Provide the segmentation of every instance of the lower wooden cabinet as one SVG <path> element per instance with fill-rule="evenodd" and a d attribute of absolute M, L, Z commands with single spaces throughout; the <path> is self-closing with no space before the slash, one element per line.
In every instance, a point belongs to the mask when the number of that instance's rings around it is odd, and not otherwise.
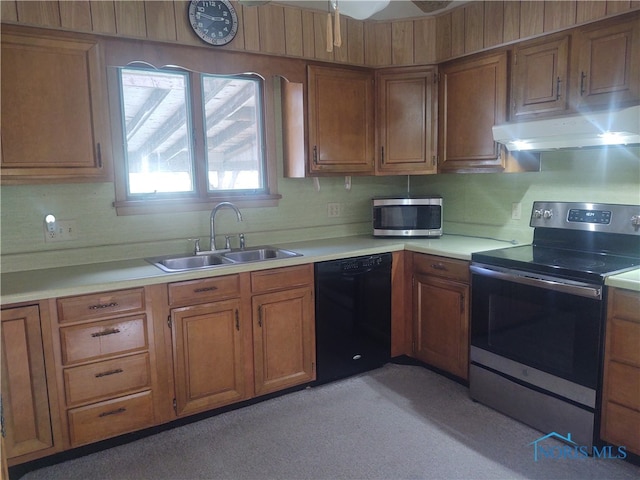
<path fill-rule="evenodd" d="M 619 446 L 625 446 L 629 452 L 640 455 L 640 351 L 638 347 L 640 343 L 640 292 L 613 288 L 609 292 L 606 331 L 602 407 L 601 424 L 601 439 Z"/>
<path fill-rule="evenodd" d="M 424 362 L 463 379 L 468 380 L 469 336 L 469 267 L 468 262 L 435 256 L 413 253 L 413 319 L 414 325 L 413 356 Z"/>
<path fill-rule="evenodd" d="M 46 369 L 39 309 L 38 304 L 2 310 L 2 398 L 4 438 L 4 452 L 9 460 L 14 458 L 44 450 L 50 450 L 54 445 L 47 385 Z"/>

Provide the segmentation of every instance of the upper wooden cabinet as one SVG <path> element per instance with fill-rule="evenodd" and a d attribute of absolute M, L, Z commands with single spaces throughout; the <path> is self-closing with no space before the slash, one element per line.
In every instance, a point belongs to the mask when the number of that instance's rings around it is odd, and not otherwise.
<path fill-rule="evenodd" d="M 2 129 L 1 173 L 3 183 L 38 183 L 65 180 L 80 181 L 105 179 L 108 174 L 105 158 L 110 150 L 106 109 L 104 101 L 104 74 L 99 46 L 96 40 L 77 35 L 44 36 L 27 29 L 3 25 L 1 51 L 2 73 L 2 107 L 1 111 Z"/>
<path fill-rule="evenodd" d="M 577 109 L 603 109 L 640 103 L 640 15 L 634 14 L 623 19 L 618 18 L 579 29 L 575 32 L 574 43 L 574 58 L 575 72 L 571 84 L 571 103 Z"/>
<path fill-rule="evenodd" d="M 409 68 L 381 70 L 376 73 L 377 102 L 376 171 L 378 175 L 400 174 L 404 175 L 437 173 L 436 157 L 437 133 L 437 67 Z"/>
<path fill-rule="evenodd" d="M 569 50 L 570 36 L 565 34 L 560 36 L 547 37 L 531 42 L 527 42 L 517 45 L 514 49 L 514 57 L 512 73 L 512 103 L 511 112 L 513 121 L 534 114 L 551 114 L 563 112 L 568 109 Z"/>
<path fill-rule="evenodd" d="M 372 71 L 316 66 L 311 65 L 307 71 L 307 98 L 308 140 L 307 173 L 311 175 L 336 174 L 374 174 L 374 79 Z"/>
<path fill-rule="evenodd" d="M 493 125 L 505 122 L 507 115 L 507 51 L 495 53 L 448 63 L 441 67 L 439 89 L 439 114 L 438 159 L 439 171 L 446 172 L 483 171 L 504 171 L 505 161 L 498 145 L 493 140 L 492 129 Z"/>

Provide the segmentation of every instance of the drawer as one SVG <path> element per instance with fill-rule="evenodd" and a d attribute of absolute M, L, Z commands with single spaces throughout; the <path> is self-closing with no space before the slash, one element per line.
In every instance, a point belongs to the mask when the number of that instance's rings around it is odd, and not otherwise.
<path fill-rule="evenodd" d="M 114 359 L 92 364 L 64 369 L 64 382 L 67 405 L 71 406 L 86 403 L 93 402 L 144 389 L 150 387 L 150 366 L 148 353 Z"/>
<path fill-rule="evenodd" d="M 611 361 L 607 365 L 607 390 L 608 400 L 612 401 L 636 410 L 640 413 L 640 369 L 627 365 Z"/>
<path fill-rule="evenodd" d="M 605 407 L 606 411 L 602 428 L 601 436 L 604 440 L 619 446 L 626 446 L 627 450 L 637 455 L 640 454 L 640 435 L 637 434 L 640 430 L 640 413 L 608 401 Z"/>
<path fill-rule="evenodd" d="M 112 400 L 74 409 L 68 411 L 68 415 L 70 442 L 72 447 L 94 442 L 129 432 L 149 427 L 154 424 L 152 393 L 148 391 Z"/>
<path fill-rule="evenodd" d="M 169 303 L 172 306 L 189 305 L 238 296 L 240 295 L 240 280 L 239 275 L 231 275 L 227 276 L 215 277 L 197 280 L 172 283 L 168 285 Z"/>
<path fill-rule="evenodd" d="M 62 357 L 62 363 L 66 365 L 100 358 L 111 355 L 127 353 L 147 349 L 147 335 L 146 316 L 142 316 L 124 318 L 60 328 L 60 334 Z"/>
<path fill-rule="evenodd" d="M 59 323 L 74 321 L 90 320 L 102 318 L 115 315 L 129 314 L 143 311 L 145 307 L 144 296 L 144 289 L 136 289 L 106 292 L 102 293 L 63 298 L 57 299 L 57 306 L 59 319 Z"/>
<path fill-rule="evenodd" d="M 270 291 L 306 285 L 313 285 L 313 264 L 308 264 L 292 267 L 287 267 L 251 272 L 251 287 L 253 293 Z"/>
<path fill-rule="evenodd" d="M 628 319 L 626 320 L 634 321 L 640 324 L 640 293 L 626 290 L 616 289 L 611 289 L 611 299 L 609 305 L 609 316 L 613 316 Z"/>
<path fill-rule="evenodd" d="M 640 344 L 640 324 L 618 318 L 610 318 L 608 322 L 607 329 L 608 341 L 607 339 L 608 358 L 627 362 L 640 368 L 640 350 L 638 347 Z"/>
<path fill-rule="evenodd" d="M 413 271 L 441 277 L 468 283 L 469 281 L 469 263 L 465 261 L 430 255 L 420 254 L 413 253 Z"/>

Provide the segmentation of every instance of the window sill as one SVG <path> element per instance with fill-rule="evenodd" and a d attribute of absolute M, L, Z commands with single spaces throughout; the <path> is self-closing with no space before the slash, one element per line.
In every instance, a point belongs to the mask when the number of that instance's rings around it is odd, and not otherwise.
<path fill-rule="evenodd" d="M 282 196 L 278 194 L 272 195 L 236 196 L 229 196 L 212 199 L 173 199 L 151 200 L 127 201 L 117 201 L 113 203 L 118 216 L 185 212 L 210 210 L 219 203 L 224 201 L 228 201 L 240 208 L 265 207 L 277 207 Z"/>

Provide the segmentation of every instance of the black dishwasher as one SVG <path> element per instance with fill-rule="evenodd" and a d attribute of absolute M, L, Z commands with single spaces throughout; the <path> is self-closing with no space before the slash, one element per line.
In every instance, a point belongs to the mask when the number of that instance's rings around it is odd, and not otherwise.
<path fill-rule="evenodd" d="M 317 376 L 316 384 L 321 384 L 380 367 L 389 361 L 391 346 L 391 274 L 392 254 L 382 254 L 315 263 L 315 293 Z"/>

